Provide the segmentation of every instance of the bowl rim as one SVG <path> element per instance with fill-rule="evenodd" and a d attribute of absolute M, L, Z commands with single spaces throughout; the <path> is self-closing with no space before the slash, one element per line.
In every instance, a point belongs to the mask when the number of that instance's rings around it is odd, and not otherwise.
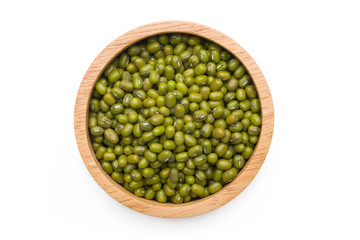
<path fill-rule="evenodd" d="M 112 42 L 97 56 L 88 69 L 82 81 L 78 91 L 74 112 L 74 124 L 76 139 L 79 151 L 85 165 L 92 176 L 99 185 L 111 196 L 116 200 L 128 207 L 139 212 L 153 216 L 173 218 L 186 217 L 199 215 L 213 210 L 222 206 L 236 197 L 246 188 L 256 175 L 264 162 L 270 146 L 273 133 L 274 121 L 274 115 L 273 104 L 270 90 L 264 77 L 259 67 L 248 53 L 236 42 L 224 34 L 207 26 L 191 22 L 179 21 L 164 21 L 152 23 L 133 29 L 117 38 Z M 244 167 L 233 181 L 225 186 L 218 192 L 202 199 L 180 204 L 166 203 L 159 203 L 155 201 L 142 198 L 136 196 L 117 183 L 108 175 L 104 172 L 95 156 L 90 140 L 88 128 L 88 111 L 91 94 L 96 81 L 101 75 L 103 71 L 110 62 L 124 50 L 129 46 L 144 38 L 167 33 L 183 33 L 195 35 L 209 40 L 221 46 L 226 49 L 239 59 L 251 77 L 258 93 L 259 97 L 262 119 L 261 131 L 258 142 L 251 157 Z"/>

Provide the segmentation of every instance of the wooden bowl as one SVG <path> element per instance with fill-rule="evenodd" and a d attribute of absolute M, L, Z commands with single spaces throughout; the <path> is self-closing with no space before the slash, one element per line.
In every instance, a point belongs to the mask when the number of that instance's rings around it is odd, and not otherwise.
<path fill-rule="evenodd" d="M 111 43 L 98 55 L 89 68 L 84 77 L 79 88 L 75 106 L 74 123 L 76 138 L 79 150 L 83 160 L 89 172 L 99 185 L 110 195 L 115 199 L 126 206 L 142 213 L 155 216 L 162 217 L 176 218 L 193 216 L 205 213 L 215 209 L 229 202 L 244 190 L 256 175 L 264 161 L 271 143 L 274 121 L 273 104 L 269 88 L 261 71 L 255 62 L 245 50 L 233 40 L 227 36 L 209 27 L 189 22 L 175 21 L 166 21 L 164 22 L 159 22 L 139 27 L 128 32 L 118 38 Z M 238 175 L 230 184 L 224 186 L 222 190 L 203 199 L 197 200 L 182 204 L 162 203 L 138 197 L 133 194 L 114 181 L 102 169 L 99 162 L 96 158 L 90 140 L 88 126 L 88 113 L 90 98 L 95 83 L 99 78 L 106 67 L 116 56 L 131 45 L 142 39 L 155 35 L 174 32 L 185 33 L 199 36 L 210 40 L 225 48 L 240 60 L 250 75 L 256 87 L 261 105 L 262 123 L 260 136 L 257 144 L 252 156 Z"/>

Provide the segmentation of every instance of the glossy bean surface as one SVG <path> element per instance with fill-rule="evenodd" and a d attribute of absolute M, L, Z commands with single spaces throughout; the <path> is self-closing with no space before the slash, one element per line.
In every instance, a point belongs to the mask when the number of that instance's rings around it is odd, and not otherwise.
<path fill-rule="evenodd" d="M 240 61 L 229 52 L 214 43 L 199 37 L 180 33 L 173 33 L 149 37 L 134 44 L 118 55 L 106 68 L 95 84 L 89 104 L 89 118 L 87 122 L 92 146 L 102 169 L 116 182 L 138 197 L 163 203 L 179 204 L 206 197 L 219 191 L 234 180 L 252 156 L 257 143 L 261 137 L 262 116 L 259 95 L 250 75 Z"/>

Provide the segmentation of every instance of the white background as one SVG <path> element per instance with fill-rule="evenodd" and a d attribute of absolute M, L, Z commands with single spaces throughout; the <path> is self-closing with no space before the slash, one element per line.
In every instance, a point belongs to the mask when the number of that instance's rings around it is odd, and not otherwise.
<path fill-rule="evenodd" d="M 358 1 L 209 1 L 65 1 L 1 1 L 0 6 L 0 90 L 1 110 L 0 124 L 1 158 L 0 179 L 0 239 L 122 239 L 242 239 L 360 239 L 360 159 L 359 155 L 360 115 L 360 18 Z M 83 76 L 93 60 L 107 44 L 122 34 L 138 26 L 160 20 L 186 20 L 208 25 L 224 33 L 242 45 L 261 67 L 271 89 L 275 110 L 275 130 L 271 148 L 262 169 L 249 187 L 230 203 L 205 215 L 181 219 L 162 219 L 141 214 L 125 207 L 108 196 L 96 183 L 87 171 L 78 152 L 73 129 L 73 111 L 77 91 Z"/>

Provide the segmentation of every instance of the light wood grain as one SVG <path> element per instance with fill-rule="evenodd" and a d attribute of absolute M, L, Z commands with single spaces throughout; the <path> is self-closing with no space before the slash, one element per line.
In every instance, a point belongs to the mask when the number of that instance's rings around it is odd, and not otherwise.
<path fill-rule="evenodd" d="M 74 124 L 77 143 L 82 158 L 89 172 L 100 186 L 112 197 L 126 206 L 142 213 L 155 216 L 173 218 L 194 216 L 208 212 L 217 208 L 225 204 L 233 199 L 245 189 L 258 172 L 264 161 L 269 149 L 273 133 L 274 117 L 272 98 L 266 81 L 261 71 L 255 62 L 247 52 L 237 43 L 227 36 L 211 28 L 201 25 L 189 22 L 175 21 L 167 21 L 149 24 L 132 30 L 121 36 L 108 45 L 95 59 L 84 76 L 79 89 L 76 101 L 74 117 Z M 251 76 L 259 94 L 259 99 L 261 103 L 262 121 L 262 128 L 258 143 L 252 156 L 233 182 L 224 187 L 221 191 L 203 199 L 177 205 L 170 203 L 159 203 L 141 198 L 137 197 L 112 180 L 102 169 L 99 163 L 96 159 L 92 149 L 90 140 L 87 121 L 90 96 L 94 85 L 96 81 L 100 76 L 105 68 L 118 54 L 131 45 L 139 40 L 155 35 L 176 32 L 192 34 L 208 39 L 224 47 L 240 60 Z"/>

